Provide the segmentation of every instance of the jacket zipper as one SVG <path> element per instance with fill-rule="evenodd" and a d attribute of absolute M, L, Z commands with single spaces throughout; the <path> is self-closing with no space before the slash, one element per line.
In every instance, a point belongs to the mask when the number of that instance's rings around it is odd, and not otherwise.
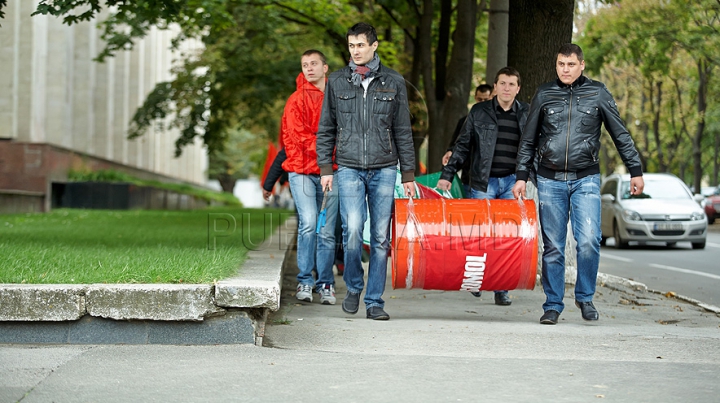
<path fill-rule="evenodd" d="M 597 162 L 597 159 L 596 159 L 592 148 L 588 140 L 589 139 L 585 139 L 583 140 L 585 144 L 587 149 L 592 157 L 593 161 L 593 162 Z"/>
<path fill-rule="evenodd" d="M 566 147 L 565 170 L 565 180 L 567 181 L 568 170 L 569 148 L 569 139 L 571 131 L 571 123 L 572 103 L 573 91 L 570 87 L 570 92 L 568 114 L 567 128 L 566 141 Z"/>
<path fill-rule="evenodd" d="M 584 139 L 584 141 L 588 150 L 589 151 L 591 156 L 592 156 L 593 162 L 597 162 L 597 159 L 596 159 L 591 146 L 587 139 Z M 595 93 L 587 94 L 582 96 L 578 96 L 577 99 L 579 103 L 580 99 L 588 97 L 597 95 L 599 93 L 597 92 L 593 92 Z"/>
<path fill-rule="evenodd" d="M 363 90 L 363 98 L 362 119 L 363 125 L 362 123 L 363 147 L 363 168 L 367 169 L 368 165 L 367 160 L 368 153 L 367 138 L 367 133 L 369 129 L 369 119 L 368 106 L 369 102 L 367 97 L 372 81 L 370 81 L 366 90 L 361 83 L 361 87 Z"/>
<path fill-rule="evenodd" d="M 594 92 L 596 93 L 587 94 L 587 95 L 580 96 L 579 95 L 577 99 L 579 100 L 586 97 L 593 96 L 598 94 L 598 92 Z"/>
<path fill-rule="evenodd" d="M 337 155 L 339 155 L 341 150 L 341 146 L 343 142 L 343 137 L 342 132 L 343 128 L 339 126 L 338 131 L 338 137 L 339 141 L 337 143 L 337 148 L 336 157 L 337 159 Z"/>

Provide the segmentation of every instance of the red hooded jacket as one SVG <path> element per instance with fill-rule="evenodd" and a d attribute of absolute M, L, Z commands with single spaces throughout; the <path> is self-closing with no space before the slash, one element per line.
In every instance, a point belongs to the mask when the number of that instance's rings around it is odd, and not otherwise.
<path fill-rule="evenodd" d="M 285 171 L 308 175 L 313 174 L 320 175 L 320 170 L 317 163 L 316 142 L 316 135 L 322 107 L 324 93 L 308 81 L 301 72 L 296 79 L 297 89 L 289 98 L 285 106 L 281 124 L 281 144 L 286 148 L 287 158 L 282 167 Z"/>

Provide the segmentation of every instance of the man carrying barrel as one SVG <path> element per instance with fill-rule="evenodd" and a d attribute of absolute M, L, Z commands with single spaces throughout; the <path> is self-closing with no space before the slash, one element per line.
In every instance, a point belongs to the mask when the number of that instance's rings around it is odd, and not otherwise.
<path fill-rule="evenodd" d="M 468 158 L 472 160 L 469 185 L 470 189 L 469 196 L 474 199 L 514 199 L 512 189 L 516 182 L 515 171 L 519 140 L 528 115 L 529 105 L 515 99 L 520 90 L 521 80 L 519 72 L 511 67 L 504 67 L 497 72 L 494 83 L 496 96 L 487 101 L 475 104 L 471 109 L 452 151 L 452 155 L 442 171 L 437 187 L 442 190 L 449 190 L 454 175 Z M 494 300 L 496 305 L 508 305 L 512 303 L 506 290 L 496 290 Z M 479 291 L 473 295 L 480 296 Z"/>

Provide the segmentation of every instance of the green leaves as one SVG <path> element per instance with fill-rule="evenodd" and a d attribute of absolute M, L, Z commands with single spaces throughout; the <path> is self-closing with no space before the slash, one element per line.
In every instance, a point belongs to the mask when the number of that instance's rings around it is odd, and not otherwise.
<path fill-rule="evenodd" d="M 589 21 L 579 41 L 585 52 L 587 69 L 595 74 L 603 74 L 610 83 L 617 81 L 621 112 L 627 119 L 636 141 L 644 151 L 648 170 L 670 171 L 682 176 L 692 162 L 694 170 L 692 182 L 698 187 L 703 176 L 710 174 L 710 183 L 717 183 L 717 173 L 703 172 L 704 167 L 717 165 L 718 151 L 706 146 L 713 144 L 705 129 L 706 115 L 718 110 L 717 100 L 706 96 L 709 86 L 713 86 L 713 72 L 717 72 L 718 58 L 717 50 L 720 46 L 720 3 L 716 0 L 702 0 L 691 2 L 676 0 L 637 0 L 600 9 Z M 719 136 L 714 128 L 714 137 Z"/>

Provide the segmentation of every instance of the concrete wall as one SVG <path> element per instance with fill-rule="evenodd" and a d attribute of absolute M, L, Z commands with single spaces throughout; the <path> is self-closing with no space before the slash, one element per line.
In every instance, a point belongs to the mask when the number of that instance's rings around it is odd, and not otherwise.
<path fill-rule="evenodd" d="M 29 144 L 48 144 L 89 156 L 193 183 L 205 184 L 208 161 L 206 152 L 200 141 L 185 148 L 181 157 L 174 158 L 174 142 L 178 135 L 177 129 L 163 132 L 151 130 L 141 138 L 130 141 L 126 139 L 129 122 L 136 109 L 158 82 L 171 80 L 170 68 L 176 56 L 168 48 L 174 33 L 152 29 L 147 37 L 137 43 L 133 50 L 122 52 L 100 64 L 91 60 L 102 50 L 104 45 L 96 25 L 101 19 L 71 26 L 63 25 L 61 19 L 43 16 L 30 17 L 38 1 L 14 1 L 8 3 L 0 34 L 0 139 Z M 189 42 L 184 45 L 183 51 L 199 49 L 199 42 Z M 0 156 L 0 165 L 9 164 L 10 159 Z M 19 171 L 4 165 L 5 171 Z"/>

